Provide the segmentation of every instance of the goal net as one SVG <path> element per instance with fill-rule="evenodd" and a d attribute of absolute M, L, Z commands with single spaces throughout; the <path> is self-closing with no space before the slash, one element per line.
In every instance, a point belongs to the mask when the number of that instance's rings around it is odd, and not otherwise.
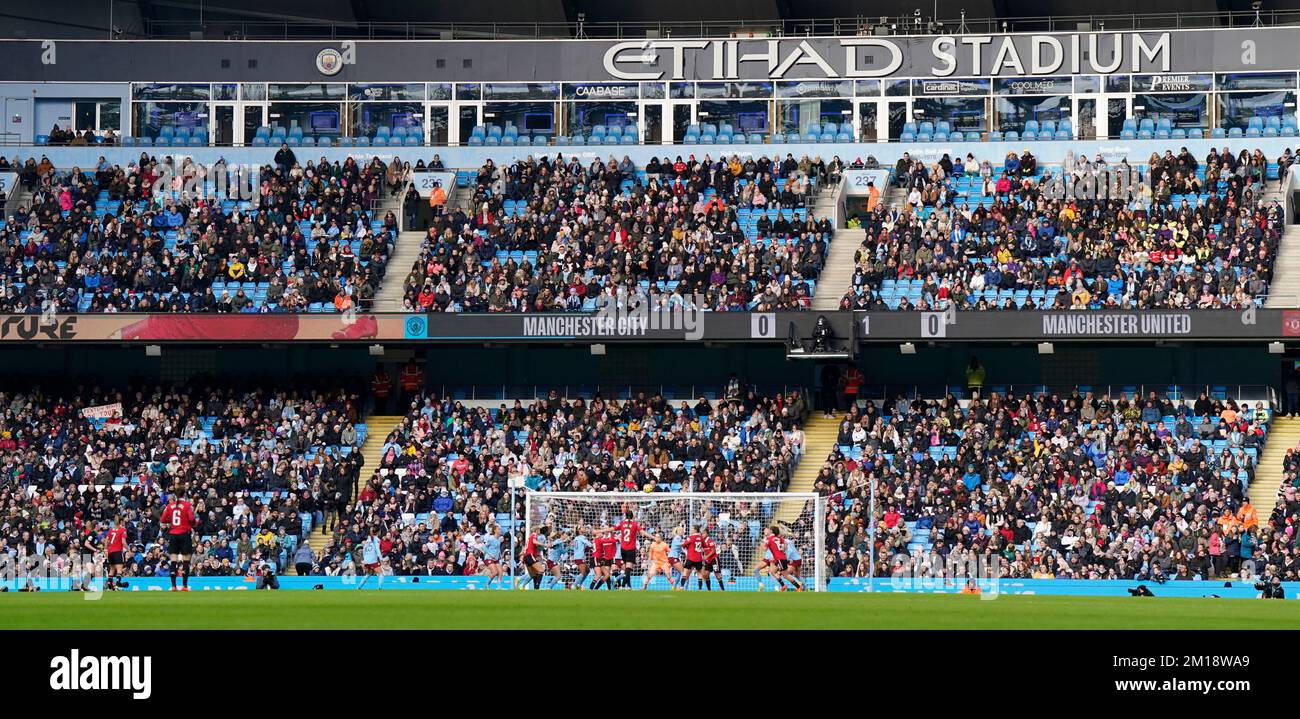
<path fill-rule="evenodd" d="M 632 569 L 632 587 L 640 589 L 650 565 L 650 535 L 661 536 L 680 561 L 673 564 L 672 578 L 679 579 L 687 554 L 673 536 L 689 536 L 694 529 L 713 539 L 717 547 L 717 563 L 727 590 L 757 591 L 778 589 L 778 582 L 768 571 L 758 572 L 768 553 L 765 545 L 766 527 L 778 526 L 799 560 L 791 563 L 807 591 L 825 589 L 825 498 L 813 493 L 700 493 L 528 492 L 526 496 L 526 532 L 529 537 L 542 526 L 547 527 L 549 542 L 560 542 L 553 550 L 567 582 L 577 579 L 572 553 L 573 541 L 579 534 L 594 542 L 593 531 L 618 524 L 629 509 L 643 531 L 638 540 L 637 566 Z M 664 590 L 672 588 L 664 577 L 655 575 L 648 588 Z M 688 583 L 689 590 L 697 589 L 693 576 Z"/>

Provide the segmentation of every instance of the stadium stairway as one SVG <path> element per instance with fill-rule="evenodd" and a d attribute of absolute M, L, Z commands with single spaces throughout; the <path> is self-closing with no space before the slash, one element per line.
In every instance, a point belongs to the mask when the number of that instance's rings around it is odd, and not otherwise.
<path fill-rule="evenodd" d="M 364 462 L 360 481 L 364 482 L 381 463 L 383 448 L 388 436 L 403 420 L 403 416 L 388 416 L 378 415 L 366 418 L 367 432 L 365 441 L 360 449 Z M 308 542 L 315 554 L 319 557 L 333 535 L 313 530 L 309 535 Z M 349 505 L 354 498 L 350 496 L 346 501 Z"/>
<path fill-rule="evenodd" d="M 832 311 L 838 309 L 840 301 L 850 289 L 855 268 L 854 256 L 866 236 L 866 231 L 862 229 L 842 229 L 836 229 L 827 253 L 826 264 L 818 280 L 816 293 L 812 301 L 812 310 L 823 311 Z"/>
<path fill-rule="evenodd" d="M 398 312 L 402 310 L 405 282 L 421 252 L 424 233 L 417 230 L 400 231 L 392 256 L 389 261 L 389 270 L 375 296 L 374 308 L 378 312 Z"/>
<path fill-rule="evenodd" d="M 33 193 L 20 183 L 15 181 L 15 185 L 18 189 L 8 194 L 3 207 L 3 213 L 0 213 L 0 220 L 8 221 L 10 218 L 20 206 L 30 207 Z"/>
<path fill-rule="evenodd" d="M 1265 303 L 1265 308 L 1293 308 L 1300 307 L 1300 224 L 1287 224 L 1279 246 L 1274 276 L 1270 285 Z"/>
<path fill-rule="evenodd" d="M 401 312 L 405 283 L 422 249 L 425 232 L 415 228 L 404 228 L 399 236 L 388 265 L 389 270 L 376 293 L 374 307 L 377 312 Z M 472 190 L 468 188 L 456 187 L 448 199 L 447 208 L 461 207 L 465 208 L 472 199 Z M 400 208 L 395 211 L 401 215 Z"/>
<path fill-rule="evenodd" d="M 1257 467 L 1255 477 L 1249 488 L 1249 497 L 1260 517 L 1261 523 L 1266 522 L 1272 512 L 1276 502 L 1283 475 L 1283 461 L 1288 449 L 1300 446 L 1300 417 L 1290 417 L 1274 416 L 1270 421 L 1267 441 Z"/>
<path fill-rule="evenodd" d="M 837 443 L 840 416 L 830 418 L 824 417 L 819 410 L 813 410 L 809 415 L 804 425 L 805 439 L 803 453 L 786 492 L 813 492 L 816 479 L 826 459 Z M 783 503 L 774 520 L 787 524 L 794 522 L 803 508 L 792 503 Z"/>

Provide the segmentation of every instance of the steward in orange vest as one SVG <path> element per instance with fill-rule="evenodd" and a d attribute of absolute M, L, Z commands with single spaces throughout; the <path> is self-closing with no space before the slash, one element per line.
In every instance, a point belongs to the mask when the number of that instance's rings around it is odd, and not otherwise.
<path fill-rule="evenodd" d="M 389 396 L 391 387 L 391 379 L 388 373 L 384 369 L 380 368 L 376 372 L 372 379 L 371 384 L 372 395 L 378 400 L 384 400 Z"/>
<path fill-rule="evenodd" d="M 424 386 L 424 374 L 421 368 L 412 360 L 402 370 L 399 377 L 399 381 L 403 392 L 410 393 L 418 392 Z"/>

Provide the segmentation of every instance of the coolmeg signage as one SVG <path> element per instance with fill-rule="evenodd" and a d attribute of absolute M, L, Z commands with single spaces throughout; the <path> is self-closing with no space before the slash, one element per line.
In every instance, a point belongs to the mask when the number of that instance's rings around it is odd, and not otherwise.
<path fill-rule="evenodd" d="M 627 80 L 751 79 L 759 67 L 758 75 L 773 79 L 792 77 L 835 78 L 862 78 L 890 76 L 904 68 L 909 53 L 919 54 L 920 65 L 933 77 L 950 77 L 959 74 L 982 76 L 1048 76 L 1062 73 L 1091 74 L 1171 71 L 1171 32 L 1157 33 L 1085 33 L 1046 35 L 974 35 L 921 38 L 855 37 L 797 40 L 705 40 L 701 39 L 624 41 L 612 45 L 604 51 L 603 67 L 611 77 Z"/>

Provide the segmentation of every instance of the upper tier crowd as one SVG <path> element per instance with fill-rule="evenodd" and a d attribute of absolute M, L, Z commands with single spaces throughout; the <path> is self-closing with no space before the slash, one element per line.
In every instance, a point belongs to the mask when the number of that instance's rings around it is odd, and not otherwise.
<path fill-rule="evenodd" d="M 285 147 L 270 165 L 249 169 L 239 197 L 236 169 L 222 162 L 210 167 L 144 154 L 124 167 L 100 158 L 93 168 L 56 168 L 49 159 L 0 160 L 0 171 L 16 170 L 22 187 L 33 193 L 29 202 L 18 203 L 0 231 L 0 312 L 217 312 L 330 311 L 369 307 L 399 231 L 394 212 L 377 218 L 373 209 L 382 198 L 390 177 L 401 170 L 378 161 L 300 161 Z M 224 183 L 224 194 L 212 193 Z"/>
<path fill-rule="evenodd" d="M 1032 154 L 1009 154 L 999 165 L 970 154 L 927 162 L 905 153 L 892 170 L 902 201 L 890 202 L 878 191 L 849 225 L 866 231 L 842 309 L 968 309 L 1241 308 L 1266 297 L 1285 219 L 1283 206 L 1264 194 L 1286 175 L 1297 156 L 1289 149 L 1271 163 L 1262 153 L 1224 147 L 1197 158 L 1184 148 L 1153 155 L 1142 165 L 1078 156 L 1062 166 L 1042 166 Z M 471 179 L 470 208 L 435 207 L 418 259 L 405 277 L 403 307 L 408 310 L 520 312 L 593 310 L 604 297 L 625 303 L 655 292 L 668 303 L 699 304 L 712 311 L 809 308 L 836 228 L 812 212 L 816 190 L 833 186 L 848 167 L 838 158 L 676 156 L 637 166 L 629 157 L 590 161 L 538 154 L 502 166 L 488 160 Z M 225 165 L 203 168 L 146 153 L 124 167 L 102 159 L 92 168 L 55 168 L 48 158 L 0 159 L 0 171 L 14 169 L 32 198 L 13 206 L 0 233 L 0 312 L 225 312 L 336 311 L 370 307 L 400 229 L 394 212 L 376 210 L 385 197 L 402 189 L 411 168 L 400 160 L 301 161 L 286 146 L 255 173 L 251 198 L 214 198 L 184 186 L 185 173 L 195 168 L 209 188 Z M 1109 194 L 1097 200 L 1090 193 L 1103 185 Z"/>
<path fill-rule="evenodd" d="M 456 208 L 433 217 L 419 256 L 405 283 L 404 309 L 446 312 L 473 311 L 507 312 L 593 309 L 602 297 L 624 302 L 653 291 L 670 296 L 665 302 L 696 304 L 715 311 L 794 309 L 808 308 L 834 231 L 831 219 L 811 214 L 814 189 L 838 181 L 838 166 L 816 158 L 798 158 L 786 157 L 653 159 L 642 169 L 628 157 L 583 163 L 576 158 L 533 156 L 503 166 L 487 160 L 473 179 L 472 216 Z"/>
<path fill-rule="evenodd" d="M 1042 167 L 1031 153 L 1009 154 L 1000 164 L 945 154 L 935 163 L 904 155 L 894 169 L 894 180 L 904 194 L 904 202 L 888 204 L 877 198 L 850 222 L 867 234 L 856 254 L 852 286 L 840 302 L 843 309 L 939 310 L 953 303 L 960 309 L 1057 309 L 1238 308 L 1262 302 L 1271 280 L 1285 218 L 1281 203 L 1263 197 L 1297 158 L 1288 148 L 1272 167 L 1261 151 L 1214 149 L 1199 160 L 1185 148 L 1152 155 L 1142 167 L 1080 155 L 1063 166 Z"/>

